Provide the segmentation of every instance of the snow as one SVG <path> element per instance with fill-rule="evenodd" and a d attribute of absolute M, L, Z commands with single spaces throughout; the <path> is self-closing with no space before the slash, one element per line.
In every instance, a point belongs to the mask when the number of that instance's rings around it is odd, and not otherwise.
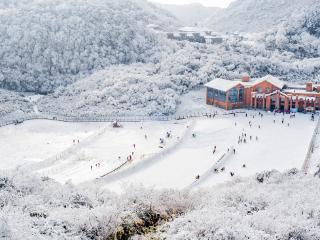
<path fill-rule="evenodd" d="M 268 114 L 261 118 L 259 118 L 256 113 L 255 119 L 243 116 L 237 116 L 236 118 L 208 119 L 203 119 L 197 120 L 194 130 L 197 136 L 195 140 L 191 135 L 171 154 L 155 164 L 143 170 L 124 177 L 105 179 L 106 187 L 114 191 L 121 191 L 122 187 L 131 183 L 142 183 L 147 186 L 152 186 L 156 188 L 176 188 L 183 189 L 193 183 L 195 176 L 199 174 L 200 176 L 213 166 L 223 154 L 227 153 L 229 148 L 235 147 L 236 151 L 236 155 L 229 158 L 225 164 L 226 171 L 222 173 L 216 174 L 212 172 L 212 176 L 198 186 L 205 187 L 232 180 L 229 172 L 234 171 L 236 176 L 250 176 L 262 171 L 275 169 L 281 171 L 287 170 L 293 168 L 301 168 L 308 149 L 308 147 L 315 125 L 309 119 L 309 115 L 300 115 L 295 119 L 291 119 L 287 116 Z M 253 140 L 245 144 L 238 145 L 238 136 L 242 134 L 243 128 L 248 136 L 253 135 Z M 252 121 L 253 125 L 251 129 L 248 125 L 248 121 Z M 218 146 L 215 154 L 212 153 L 214 146 Z M 280 123 L 283 117 L 285 120 L 284 124 Z M 246 168 L 242 168 L 242 164 L 246 164 Z M 289 121 L 291 126 L 286 126 Z M 258 141 L 254 140 L 258 135 Z M 276 123 L 272 122 L 276 118 Z M 261 128 L 257 128 L 260 124 Z"/>
<path fill-rule="evenodd" d="M 235 87 L 242 83 L 239 81 L 234 81 L 218 78 L 217 78 L 204 85 L 207 87 L 223 91 L 224 92 L 225 92 Z"/>
<path fill-rule="evenodd" d="M 253 82 L 253 86 L 263 82 L 266 81 L 279 88 L 280 89 L 281 89 L 285 86 L 285 82 L 284 82 L 280 80 L 279 79 L 279 78 L 269 75 L 266 76 L 258 79 L 257 79 Z"/>
<path fill-rule="evenodd" d="M 195 180 L 195 176 L 201 175 L 197 187 L 206 187 L 232 180 L 229 172 L 234 172 L 236 177 L 241 176 L 251 176 L 258 172 L 275 169 L 281 171 L 289 169 L 302 167 L 315 126 L 315 122 L 310 121 L 310 115 L 297 114 L 296 118 L 291 119 L 288 115 L 265 113 L 261 118 L 256 111 L 249 111 L 247 117 L 243 114 L 211 118 L 163 122 L 124 123 L 122 128 L 113 129 L 109 123 L 71 123 L 37 120 L 0 128 L 0 154 L 2 158 L 0 169 L 11 169 L 21 165 L 27 170 L 35 170 L 38 174 L 51 177 L 62 183 L 70 180 L 76 184 L 88 182 L 108 173 L 125 163 L 128 156 L 133 152 L 133 161 L 126 164 L 117 171 L 101 178 L 99 182 L 106 188 L 120 193 L 125 185 L 140 184 L 157 188 L 172 188 L 183 189 L 189 187 Z M 229 156 L 223 160 L 223 165 L 219 166 L 219 173 L 214 173 L 213 168 L 225 153 Z M 244 132 L 247 136 L 247 143 L 238 143 L 238 139 Z M 159 138 L 165 138 L 165 145 L 160 149 Z M 165 136 L 168 131 L 172 132 L 171 139 Z M 220 172 L 221 166 L 225 167 L 225 172 Z M 236 154 L 230 154 L 234 147 Z M 201 178 L 207 172 L 205 180 Z M 214 145 L 217 149 L 213 155 Z M 77 143 L 72 143 L 75 138 Z M 248 126 L 251 121 L 252 127 Z"/>
<path fill-rule="evenodd" d="M 0 169 L 4 170 L 11 169 L 18 167 L 19 165 L 42 161 L 50 156 L 55 155 L 67 148 L 73 145 L 73 139 L 79 139 L 80 141 L 84 139 L 94 132 L 102 124 L 80 123 L 67 123 L 42 120 L 34 120 L 32 121 L 27 121 L 18 125 L 12 125 L 0 128 L 0 156 L 2 156 L 0 163 Z"/>

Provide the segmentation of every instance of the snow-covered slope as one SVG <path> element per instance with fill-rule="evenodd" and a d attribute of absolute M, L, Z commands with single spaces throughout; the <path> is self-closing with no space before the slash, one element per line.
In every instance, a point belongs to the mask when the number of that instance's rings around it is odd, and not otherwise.
<path fill-rule="evenodd" d="M 298 15 L 303 8 L 308 8 L 319 0 L 237 0 L 235 3 L 231 3 L 229 7 L 214 15 L 203 23 L 219 31 L 226 32 L 259 32 L 268 30 L 283 22 L 287 21 L 292 15 Z"/>
<path fill-rule="evenodd" d="M 168 13 L 143 0 L 89 0 L 39 0 L 23 1 L 9 0 L 0 2 L 0 87 L 18 91 L 51 92 L 56 86 L 68 84 L 96 70 L 114 64 L 125 64 L 149 61 L 149 57 L 156 52 L 155 47 L 161 48 L 164 44 L 162 38 L 145 26 L 149 24 L 156 24 L 165 28 L 174 26 L 177 20 Z"/>
<path fill-rule="evenodd" d="M 96 183 L 83 187 L 73 185 L 69 183 L 62 185 L 50 179 L 30 176 L 20 172 L 8 173 L 0 173 L 0 236 L 4 239 L 36 239 L 51 240 L 64 239 L 69 240 L 80 239 L 84 240 L 113 239 L 169 239 L 182 240 L 191 239 L 195 240 L 214 239 L 242 239 L 263 240 L 280 239 L 302 240 L 310 239 L 314 240 L 320 238 L 319 223 L 319 196 L 320 192 L 319 179 L 292 171 L 282 174 L 275 171 L 260 174 L 258 178 L 242 179 L 237 179 L 231 183 L 209 188 L 205 191 L 193 192 L 184 192 L 172 190 L 165 190 L 157 191 L 140 187 L 128 186 L 126 192 L 120 196 L 101 189 Z M 153 238 L 149 236 L 156 230 L 158 236 Z M 160 228 L 153 227 L 161 224 L 166 224 Z M 135 238 L 130 237 L 137 234 Z"/>
<path fill-rule="evenodd" d="M 191 25 L 192 26 L 200 22 L 204 21 L 209 17 L 211 17 L 218 13 L 221 9 L 220 8 L 203 6 L 202 4 L 197 3 L 193 3 L 191 4 L 182 5 L 166 4 L 158 4 L 158 6 L 166 10 L 172 14 L 185 24 L 187 25 Z"/>

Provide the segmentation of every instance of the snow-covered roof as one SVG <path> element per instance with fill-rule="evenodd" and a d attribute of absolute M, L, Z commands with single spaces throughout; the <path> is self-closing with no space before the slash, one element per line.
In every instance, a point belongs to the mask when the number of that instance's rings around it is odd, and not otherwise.
<path fill-rule="evenodd" d="M 312 95 L 315 94 L 319 94 L 318 92 L 314 91 L 308 91 L 305 89 L 285 89 L 284 92 L 289 93 L 304 94 L 308 94 Z"/>
<path fill-rule="evenodd" d="M 239 81 L 234 81 L 218 78 L 217 78 L 204 85 L 207 87 L 219 90 L 225 92 L 235 87 L 242 83 Z"/>
<path fill-rule="evenodd" d="M 180 28 L 179 31 L 182 32 L 212 32 L 212 30 L 208 28 L 194 27 L 182 27 L 184 28 Z"/>
<path fill-rule="evenodd" d="M 280 89 L 282 89 L 285 85 L 285 83 L 278 78 L 271 75 L 267 75 L 267 76 L 257 79 L 254 81 L 253 86 L 263 82 L 266 81 L 279 88 Z"/>

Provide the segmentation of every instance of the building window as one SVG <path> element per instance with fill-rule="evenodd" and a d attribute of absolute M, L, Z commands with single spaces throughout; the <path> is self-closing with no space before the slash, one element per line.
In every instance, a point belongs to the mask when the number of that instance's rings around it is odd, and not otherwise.
<path fill-rule="evenodd" d="M 269 94 L 271 92 L 269 87 L 266 88 L 266 93 Z"/>
<path fill-rule="evenodd" d="M 229 101 L 233 103 L 237 103 L 238 101 L 238 90 L 235 88 L 234 88 L 230 90 L 229 93 Z"/>
<path fill-rule="evenodd" d="M 244 88 L 240 88 L 239 91 L 239 102 L 244 102 Z"/>
<path fill-rule="evenodd" d="M 209 99 L 213 99 L 214 97 L 214 90 L 210 88 L 208 88 L 207 91 L 207 98 Z"/>
<path fill-rule="evenodd" d="M 222 91 L 218 90 L 214 90 L 214 98 L 217 100 L 224 102 L 226 102 L 226 93 Z"/>
<path fill-rule="evenodd" d="M 262 89 L 263 88 L 257 87 L 256 90 L 257 93 L 261 94 L 263 92 Z"/>

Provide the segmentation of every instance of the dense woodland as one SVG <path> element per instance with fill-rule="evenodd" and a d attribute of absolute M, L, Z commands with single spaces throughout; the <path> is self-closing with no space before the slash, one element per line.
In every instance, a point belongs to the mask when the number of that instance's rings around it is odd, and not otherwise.
<path fill-rule="evenodd" d="M 175 26 L 174 18 L 151 5 L 143 1 L 121 0 L 95 0 L 91 1 L 79 0 L 55 0 L 25 1 L 7 0 L 0 3 L 0 54 L 1 58 L 0 67 L 0 87 L 12 90 L 45 93 L 53 91 L 57 86 L 69 84 L 95 71 L 114 64 L 131 64 L 129 63 L 151 61 L 150 57 L 156 49 L 162 50 L 164 46 L 162 38 L 157 35 L 146 27 L 150 22 L 165 26 Z"/>

